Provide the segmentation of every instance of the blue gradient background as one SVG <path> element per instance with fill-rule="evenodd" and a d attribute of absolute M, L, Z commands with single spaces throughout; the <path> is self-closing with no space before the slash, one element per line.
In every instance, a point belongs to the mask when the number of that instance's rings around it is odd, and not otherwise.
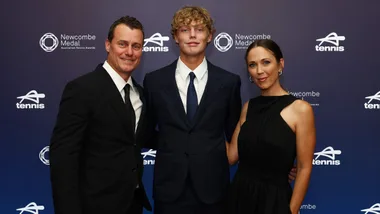
<path fill-rule="evenodd" d="M 380 186 L 378 181 L 380 176 L 380 145 L 378 135 L 380 124 L 380 110 L 368 110 L 364 108 L 365 98 L 380 91 L 379 54 L 380 44 L 378 40 L 380 32 L 378 23 L 380 19 L 379 2 L 374 0 L 352 1 L 302 1 L 292 0 L 279 2 L 272 0 L 263 1 L 247 0 L 171 1 L 167 0 L 155 1 L 92 1 L 86 0 L 46 1 L 4 1 L 0 10 L 2 17 L 0 21 L 3 31 L 0 42 L 2 49 L 0 65 L 1 94 L 0 129 L 0 213 L 10 214 L 32 202 L 45 207 L 40 214 L 52 214 L 53 210 L 49 177 L 49 168 L 40 161 L 38 156 L 41 149 L 48 145 L 58 109 L 59 100 L 64 86 L 69 80 L 93 70 L 98 63 L 104 62 L 106 55 L 104 43 L 109 27 L 114 20 L 124 15 L 134 15 L 145 25 L 146 39 L 157 32 L 171 39 L 163 44 L 169 47 L 169 52 L 145 52 L 140 66 L 134 73 L 135 79 L 141 83 L 145 74 L 169 63 L 178 57 L 179 52 L 170 34 L 170 22 L 175 11 L 186 4 L 205 6 L 215 19 L 216 33 L 226 32 L 234 38 L 234 34 L 269 34 L 282 48 L 285 59 L 283 85 L 292 92 L 313 91 L 320 93 L 320 97 L 304 97 L 308 102 L 320 104 L 314 107 L 317 131 L 316 153 L 330 146 L 343 152 L 335 157 L 342 163 L 338 166 L 314 166 L 310 186 L 303 204 L 316 205 L 316 210 L 302 209 L 301 214 L 314 213 L 366 213 L 361 211 L 380 202 Z M 228 52 L 219 52 L 211 42 L 207 50 L 207 58 L 215 64 L 241 76 L 243 102 L 258 95 L 258 89 L 248 81 L 243 57 L 246 50 L 237 50 L 234 45 Z M 89 46 L 95 46 L 96 50 L 63 50 L 59 47 L 51 53 L 44 52 L 39 45 L 40 37 L 49 31 L 58 37 L 62 34 L 95 34 L 97 40 L 82 42 Z M 344 52 L 317 52 L 314 47 L 319 44 L 315 39 L 323 38 L 333 31 L 347 39 L 339 43 L 345 48 Z M 17 97 L 24 95 L 32 89 L 47 96 L 39 101 L 45 105 L 44 110 L 28 109 L 16 109 Z M 149 196 L 151 196 L 153 166 L 146 166 L 144 180 Z M 231 167 L 232 177 L 237 167 Z M 373 99 L 372 104 L 380 103 Z"/>

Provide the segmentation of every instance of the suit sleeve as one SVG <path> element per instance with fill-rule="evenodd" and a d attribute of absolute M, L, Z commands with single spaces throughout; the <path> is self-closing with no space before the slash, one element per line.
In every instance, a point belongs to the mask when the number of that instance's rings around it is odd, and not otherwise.
<path fill-rule="evenodd" d="M 79 171 L 80 169 L 79 164 L 81 151 L 83 147 L 84 136 L 89 118 L 89 109 L 86 102 L 87 96 L 85 96 L 83 90 L 80 90 L 77 85 L 70 83 L 65 87 L 62 97 L 56 122 L 51 139 L 49 155 L 50 157 L 50 175 L 52 187 L 54 207 L 56 214 L 82 214 L 82 210 L 81 199 L 79 189 Z"/>
<path fill-rule="evenodd" d="M 154 113 L 154 108 L 152 95 L 151 90 L 152 84 L 150 80 L 151 78 L 150 74 L 146 74 L 143 83 L 144 91 L 144 95 L 146 100 L 147 118 L 148 123 L 147 134 L 147 140 L 146 138 L 145 143 L 142 147 L 152 149 L 157 149 L 157 143 L 158 133 L 156 129 L 157 122 L 156 121 L 156 117 Z"/>
<path fill-rule="evenodd" d="M 236 76 L 232 89 L 228 108 L 228 114 L 227 118 L 225 122 L 225 131 L 226 139 L 229 143 L 230 142 L 235 128 L 237 123 L 238 123 L 241 111 L 241 95 L 240 93 L 241 81 L 239 76 Z"/>

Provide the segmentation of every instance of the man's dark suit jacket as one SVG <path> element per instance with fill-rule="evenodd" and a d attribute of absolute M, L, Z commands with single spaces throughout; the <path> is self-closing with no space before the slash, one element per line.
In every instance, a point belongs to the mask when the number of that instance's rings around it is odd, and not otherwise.
<path fill-rule="evenodd" d="M 147 209 L 151 209 L 150 205 L 145 193 L 141 180 L 143 172 L 143 162 L 140 151 L 146 135 L 146 111 L 144 103 L 142 110 L 137 130 L 134 134 L 133 123 L 128 113 L 121 95 L 113 81 L 101 64 L 93 71 L 68 83 L 63 92 L 56 124 L 52 135 L 50 149 L 50 159 L 51 179 L 55 214 L 126 214 L 134 196 L 136 186 L 139 185 L 142 192 L 141 202 Z M 141 86 L 134 82 L 140 93 L 140 99 L 144 102 L 143 92 Z"/>
<path fill-rule="evenodd" d="M 144 87 L 148 110 L 150 114 L 151 124 L 158 127 L 157 152 L 154 173 L 154 199 L 163 202 L 173 202 L 180 196 L 186 184 L 186 179 L 189 175 L 194 188 L 200 200 L 208 204 L 219 202 L 225 197 L 229 183 L 229 165 L 226 152 L 225 141 L 230 141 L 240 115 L 241 107 L 240 87 L 241 83 L 239 76 L 226 71 L 208 62 L 208 78 L 204 93 L 192 123 L 188 120 L 177 87 L 175 76 L 177 60 L 168 66 L 147 74 L 144 80 Z"/>

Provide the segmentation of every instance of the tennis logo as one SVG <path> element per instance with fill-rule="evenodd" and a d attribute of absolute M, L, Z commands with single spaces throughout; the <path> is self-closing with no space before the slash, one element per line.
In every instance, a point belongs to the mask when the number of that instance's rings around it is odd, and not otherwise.
<path fill-rule="evenodd" d="M 341 150 L 334 150 L 333 147 L 330 146 L 326 148 L 320 152 L 317 152 L 313 154 L 317 156 L 313 159 L 313 165 L 340 165 L 340 160 L 338 160 L 336 159 L 336 155 L 340 155 L 341 154 Z"/>
<path fill-rule="evenodd" d="M 343 52 L 345 47 L 340 45 L 340 41 L 345 41 L 345 36 L 338 36 L 337 33 L 333 32 L 322 38 L 316 39 L 317 42 L 321 42 L 319 44 L 315 46 L 315 50 L 321 52 Z M 330 44 L 332 45 L 329 45 Z"/>
<path fill-rule="evenodd" d="M 20 213 L 18 214 L 21 214 L 25 212 L 27 213 L 38 214 L 39 214 L 39 211 L 43 210 L 46 208 L 42 205 L 38 205 L 34 202 L 29 203 L 27 206 L 20 208 L 16 209 L 16 211 L 20 211 Z"/>
<path fill-rule="evenodd" d="M 167 52 L 169 51 L 169 47 L 168 46 L 164 46 L 164 41 L 169 41 L 169 37 L 167 36 L 163 36 L 159 33 L 158 32 L 154 34 L 151 37 L 144 39 L 143 51 L 146 52 Z M 149 43 L 156 44 L 154 45 L 149 46 Z"/>
<path fill-rule="evenodd" d="M 377 203 L 375 204 L 369 208 L 365 209 L 362 209 L 361 212 L 365 212 L 365 214 L 380 214 L 380 203 Z"/>
<path fill-rule="evenodd" d="M 367 109 L 380 109 L 380 103 L 370 103 L 374 100 L 380 101 L 380 91 L 378 92 L 374 95 L 365 97 L 365 99 L 366 99 L 370 100 L 366 103 L 364 103 L 364 108 Z"/>
<path fill-rule="evenodd" d="M 21 100 L 17 103 L 16 104 L 16 108 L 19 109 L 44 109 L 45 107 L 46 106 L 42 103 L 40 103 L 40 98 L 45 98 L 45 94 L 43 93 L 39 93 L 35 90 L 32 90 L 27 93 L 28 94 L 21 96 L 19 96 L 16 98 Z M 28 103 L 24 103 L 24 102 L 26 99 Z"/>
<path fill-rule="evenodd" d="M 156 150 L 150 149 L 149 150 L 145 150 L 145 152 L 141 152 L 141 156 L 142 154 L 144 161 L 143 159 L 143 164 L 146 165 L 153 165 L 155 164 Z"/>

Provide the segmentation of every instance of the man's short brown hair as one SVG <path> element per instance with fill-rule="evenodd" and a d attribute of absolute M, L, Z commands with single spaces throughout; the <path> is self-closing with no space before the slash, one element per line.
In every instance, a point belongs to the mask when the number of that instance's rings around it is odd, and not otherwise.
<path fill-rule="evenodd" d="M 114 36 L 114 31 L 117 25 L 118 26 L 119 24 L 123 24 L 127 26 L 131 29 L 133 30 L 136 29 L 141 30 L 143 34 L 143 39 L 144 37 L 144 30 L 143 25 L 140 23 L 141 22 L 134 17 L 128 16 L 123 16 L 117 20 L 110 26 L 107 39 L 108 39 L 109 42 L 111 42 Z"/>

